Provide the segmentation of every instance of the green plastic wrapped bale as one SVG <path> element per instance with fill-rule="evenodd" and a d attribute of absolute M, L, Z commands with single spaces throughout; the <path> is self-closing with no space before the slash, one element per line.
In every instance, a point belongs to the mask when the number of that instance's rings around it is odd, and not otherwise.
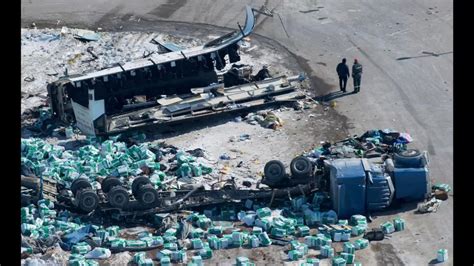
<path fill-rule="evenodd" d="M 204 235 L 204 231 L 200 228 L 196 228 L 198 229 L 193 229 L 191 232 L 191 238 L 202 238 Z"/>
<path fill-rule="evenodd" d="M 126 247 L 139 248 L 143 248 L 147 247 L 147 245 L 144 241 L 140 240 L 126 240 Z"/>
<path fill-rule="evenodd" d="M 310 228 L 307 226 L 298 226 L 297 228 L 298 234 L 300 237 L 309 236 L 310 232 Z"/>
<path fill-rule="evenodd" d="M 153 245 L 154 243 L 154 239 L 151 237 L 143 237 L 139 239 L 144 242 L 145 242 L 147 247 L 151 247 L 155 245 Z"/>
<path fill-rule="evenodd" d="M 196 177 L 202 176 L 202 170 L 199 164 L 197 163 L 191 163 L 189 164 L 192 171 L 192 175 Z"/>
<path fill-rule="evenodd" d="M 252 229 L 252 234 L 257 235 L 257 236 L 263 232 L 262 228 L 261 227 L 257 227 L 255 225 Z"/>
<path fill-rule="evenodd" d="M 37 230 L 37 226 L 33 224 L 23 223 L 21 225 L 21 231 L 23 235 L 28 236 L 30 235 L 32 231 Z"/>
<path fill-rule="evenodd" d="M 249 264 L 250 260 L 246 257 L 239 256 L 241 257 L 237 257 L 236 260 L 236 266 L 240 266 L 247 265 L 248 262 Z"/>
<path fill-rule="evenodd" d="M 164 248 L 172 251 L 177 251 L 178 249 L 178 247 L 176 243 L 165 243 L 164 246 Z"/>
<path fill-rule="evenodd" d="M 127 246 L 127 243 L 125 239 L 115 239 L 111 241 L 110 242 L 110 247 L 115 248 L 123 248 Z"/>
<path fill-rule="evenodd" d="M 21 247 L 21 254 L 25 253 L 27 254 L 31 254 L 33 253 L 33 249 L 30 247 Z"/>
<path fill-rule="evenodd" d="M 133 262 L 137 263 L 137 265 L 140 261 L 144 261 L 146 258 L 146 253 L 144 252 L 138 252 L 134 254 L 133 258 Z"/>
<path fill-rule="evenodd" d="M 354 244 L 350 243 L 351 242 L 346 242 L 345 244 L 344 242 L 343 248 L 343 252 L 351 254 L 354 254 L 355 252 L 355 248 Z"/>
<path fill-rule="evenodd" d="M 446 192 L 450 192 L 451 190 L 451 189 L 450 185 L 446 184 L 438 183 L 440 184 L 436 184 L 431 188 L 434 190 L 440 190 Z"/>
<path fill-rule="evenodd" d="M 395 229 L 395 231 L 403 231 L 405 228 L 405 220 L 401 218 L 397 218 L 393 220 Z"/>
<path fill-rule="evenodd" d="M 157 251 L 156 258 L 158 259 L 162 259 L 160 258 L 166 257 L 170 258 L 171 257 L 173 252 L 169 250 L 165 249 L 163 249 L 158 252 Z"/>
<path fill-rule="evenodd" d="M 341 252 L 341 257 L 347 262 L 345 263 L 352 264 L 353 264 L 355 259 L 355 254 L 351 253 L 347 253 L 343 252 L 342 254 Z"/>
<path fill-rule="evenodd" d="M 380 225 L 381 228 L 385 234 L 390 234 L 394 232 L 395 231 L 395 227 L 394 226 L 391 222 L 388 221 Z"/>
<path fill-rule="evenodd" d="M 338 223 L 338 225 L 344 226 L 348 225 L 348 220 L 339 220 Z"/>
<path fill-rule="evenodd" d="M 232 232 L 232 244 L 236 247 L 241 247 L 243 243 L 243 234 L 240 232 Z"/>
<path fill-rule="evenodd" d="M 231 241 L 232 243 L 231 239 L 227 238 L 219 238 L 218 241 L 218 245 L 219 249 L 225 249 L 231 246 Z"/>
<path fill-rule="evenodd" d="M 152 259 L 150 258 L 145 258 L 145 259 L 138 262 L 137 263 L 138 266 L 154 266 L 154 263 Z"/>
<path fill-rule="evenodd" d="M 362 263 L 358 261 L 355 261 L 353 264 L 353 266 L 362 266 Z"/>
<path fill-rule="evenodd" d="M 68 263 L 69 266 L 88 266 L 87 262 L 85 261 L 87 260 L 81 259 L 83 260 L 77 259 L 71 259 L 73 260 L 69 260 Z"/>
<path fill-rule="evenodd" d="M 258 237 L 255 235 L 251 235 L 248 240 L 248 246 L 251 248 L 255 248 L 259 246 L 260 245 L 260 241 Z"/>
<path fill-rule="evenodd" d="M 202 265 L 202 257 L 198 255 L 197 256 L 193 256 L 191 260 L 191 262 L 197 265 L 203 266 Z"/>
<path fill-rule="evenodd" d="M 334 266 L 346 266 L 346 262 L 344 258 L 340 257 L 335 257 L 334 259 L 333 257 L 332 264 Z"/>
<path fill-rule="evenodd" d="M 120 229 L 119 226 L 111 226 L 105 229 L 107 230 L 109 236 L 117 236 L 119 232 Z"/>
<path fill-rule="evenodd" d="M 185 250 L 178 250 L 173 252 L 171 256 L 171 260 L 177 262 L 181 263 L 185 263 L 187 260 L 187 255 Z"/>
<path fill-rule="evenodd" d="M 318 238 L 314 236 L 306 236 L 304 239 L 305 243 L 307 246 L 313 248 L 311 247 L 316 247 L 318 245 L 317 242 Z"/>
<path fill-rule="evenodd" d="M 152 240 L 153 240 L 152 245 L 155 246 L 159 246 L 164 245 L 164 241 L 163 237 L 159 236 L 151 236 Z"/>
<path fill-rule="evenodd" d="M 290 250 L 288 253 L 288 259 L 292 261 L 296 261 L 302 258 L 303 256 L 303 255 L 300 251 L 296 250 Z"/>
<path fill-rule="evenodd" d="M 199 250 L 199 254 L 202 258 L 203 259 L 208 259 L 212 258 L 212 256 L 213 254 L 211 249 L 209 248 L 204 248 Z"/>
<path fill-rule="evenodd" d="M 178 241 L 176 240 L 178 239 L 174 236 L 166 235 L 162 237 L 164 238 L 163 239 L 164 243 L 169 243 Z"/>
<path fill-rule="evenodd" d="M 359 236 L 365 233 L 366 229 L 366 226 L 364 225 L 356 225 L 351 228 L 351 235 L 354 236 Z"/>
<path fill-rule="evenodd" d="M 306 263 L 307 266 L 319 266 L 320 262 L 321 261 L 317 258 L 307 258 Z"/>
<path fill-rule="evenodd" d="M 83 255 L 91 251 L 91 246 L 84 242 L 81 242 L 73 246 L 71 252 L 74 253 Z"/>
<path fill-rule="evenodd" d="M 222 235 L 223 231 L 223 230 L 222 226 L 213 226 L 209 228 L 208 231 L 209 234 L 220 235 Z"/>
<path fill-rule="evenodd" d="M 323 245 L 322 247 L 321 245 L 321 256 L 328 258 L 333 257 L 334 257 L 334 250 L 331 246 L 327 245 Z"/>
<path fill-rule="evenodd" d="M 351 225 L 355 226 L 356 225 L 367 225 L 367 220 L 365 216 L 361 215 L 352 215 L 351 218 Z"/>
<path fill-rule="evenodd" d="M 213 170 L 210 166 L 203 164 L 198 165 L 200 166 L 202 173 L 203 174 L 205 175 L 208 174 L 212 173 Z"/>
<path fill-rule="evenodd" d="M 257 219 L 255 221 L 255 226 L 262 228 L 265 231 L 269 231 L 272 226 L 272 220 L 271 222 L 270 217 L 263 217 L 265 218 Z"/>
<path fill-rule="evenodd" d="M 307 201 L 306 197 L 302 196 L 298 196 L 300 197 L 293 198 L 291 201 L 291 203 L 293 210 L 298 211 L 300 210 L 302 205 L 307 202 Z"/>
<path fill-rule="evenodd" d="M 188 163 L 184 163 L 178 168 L 177 173 L 177 175 L 180 177 L 191 177 L 192 175 L 192 170 Z"/>
<path fill-rule="evenodd" d="M 198 226 L 203 229 L 205 229 L 209 228 L 212 224 L 212 220 L 204 216 L 204 217 L 199 218 L 197 222 Z"/>
<path fill-rule="evenodd" d="M 208 241 L 210 248 L 211 248 L 215 250 L 221 249 L 222 248 L 220 244 L 219 238 L 214 235 L 208 237 Z"/>
<path fill-rule="evenodd" d="M 287 234 L 286 235 L 286 230 L 284 229 L 273 227 L 271 230 L 271 234 L 272 236 L 281 238 L 286 236 Z"/>
<path fill-rule="evenodd" d="M 439 249 L 437 252 L 437 261 L 441 263 L 442 262 L 446 262 L 448 259 L 448 250 L 446 249 Z"/>
<path fill-rule="evenodd" d="M 202 240 L 198 238 L 193 238 L 195 239 L 191 239 L 192 248 L 195 249 L 201 249 L 203 248 L 203 244 Z"/>
<path fill-rule="evenodd" d="M 263 207 L 265 208 L 261 208 L 257 210 L 257 216 L 260 218 L 268 217 L 271 216 L 271 210 L 267 207 Z"/>
<path fill-rule="evenodd" d="M 165 266 L 169 266 L 171 265 L 171 261 L 170 257 L 166 256 L 162 257 L 160 259 L 160 265 Z"/>
<path fill-rule="evenodd" d="M 272 244 L 272 242 L 267 233 L 266 232 L 262 232 L 262 233 L 258 235 L 260 242 L 262 246 L 268 246 Z"/>
<path fill-rule="evenodd" d="M 164 234 L 164 236 L 176 236 L 177 232 L 177 229 L 173 228 L 170 228 L 166 230 Z"/>
<path fill-rule="evenodd" d="M 354 243 L 355 248 L 358 250 L 367 248 L 369 244 L 369 241 L 366 239 L 360 238 L 362 239 L 357 239 Z"/>

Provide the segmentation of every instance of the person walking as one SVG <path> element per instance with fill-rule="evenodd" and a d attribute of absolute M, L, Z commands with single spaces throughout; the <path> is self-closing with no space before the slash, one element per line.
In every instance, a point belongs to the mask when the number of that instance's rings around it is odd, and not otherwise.
<path fill-rule="evenodd" d="M 354 83 L 354 93 L 358 93 L 360 90 L 361 76 L 363 71 L 363 67 L 362 66 L 358 61 L 357 59 L 354 59 L 354 63 L 352 67 L 352 75 Z"/>
<path fill-rule="evenodd" d="M 336 70 L 339 77 L 339 81 L 340 89 L 342 92 L 346 92 L 346 88 L 347 80 L 350 76 L 349 69 L 347 65 L 346 64 L 346 58 L 343 58 L 341 63 L 338 64 Z"/>

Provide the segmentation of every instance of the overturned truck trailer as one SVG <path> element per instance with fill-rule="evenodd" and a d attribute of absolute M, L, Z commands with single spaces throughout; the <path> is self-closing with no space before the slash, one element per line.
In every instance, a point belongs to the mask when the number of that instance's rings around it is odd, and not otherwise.
<path fill-rule="evenodd" d="M 255 24 L 254 10 L 247 5 L 246 10 L 246 19 L 244 27 L 239 26 L 239 30 L 227 34 L 200 46 L 181 50 L 168 48 L 166 53 L 154 54 L 149 57 L 84 75 L 66 76 L 48 85 L 48 94 L 53 115 L 60 120 L 68 124 L 76 122 L 77 127 L 86 134 L 91 135 L 111 134 L 125 131 L 135 128 L 163 123 L 175 122 L 222 112 L 232 111 L 262 104 L 262 99 L 267 99 L 263 102 L 288 99 L 288 97 L 272 98 L 278 95 L 294 92 L 294 82 L 301 79 L 282 77 L 265 81 L 227 88 L 219 80 L 216 70 L 222 70 L 226 65 L 240 61 L 239 51 L 239 41 L 252 32 Z"/>

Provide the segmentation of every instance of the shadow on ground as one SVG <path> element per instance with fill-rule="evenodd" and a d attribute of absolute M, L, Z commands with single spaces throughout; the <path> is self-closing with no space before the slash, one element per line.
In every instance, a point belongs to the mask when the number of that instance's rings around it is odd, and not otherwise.
<path fill-rule="evenodd" d="M 325 102 L 330 101 L 335 99 L 353 94 L 354 94 L 353 92 L 349 92 L 335 91 L 337 92 L 332 92 L 325 95 L 315 97 L 314 99 L 318 101 Z"/>

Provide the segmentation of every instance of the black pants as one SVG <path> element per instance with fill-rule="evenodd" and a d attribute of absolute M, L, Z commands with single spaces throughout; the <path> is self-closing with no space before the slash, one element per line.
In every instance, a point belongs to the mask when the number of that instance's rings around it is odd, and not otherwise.
<path fill-rule="evenodd" d="M 347 77 L 343 77 L 339 76 L 339 83 L 341 91 L 345 92 L 346 91 Z"/>
<path fill-rule="evenodd" d="M 361 76 L 355 76 L 353 77 L 354 85 L 354 92 L 359 92 L 360 90 Z"/>

